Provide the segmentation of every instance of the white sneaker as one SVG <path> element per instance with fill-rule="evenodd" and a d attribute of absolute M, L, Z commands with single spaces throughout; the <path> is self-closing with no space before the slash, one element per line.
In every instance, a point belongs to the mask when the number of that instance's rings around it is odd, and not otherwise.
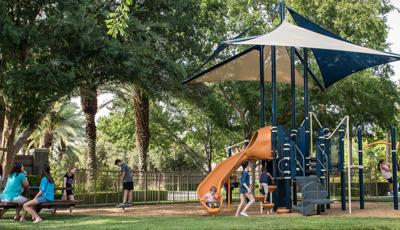
<path fill-rule="evenodd" d="M 34 221 L 32 222 L 35 224 L 39 223 L 43 221 L 43 220 L 39 218 Z"/>
<path fill-rule="evenodd" d="M 241 212 L 240 215 L 243 216 L 248 217 L 248 214 L 245 212 Z"/>

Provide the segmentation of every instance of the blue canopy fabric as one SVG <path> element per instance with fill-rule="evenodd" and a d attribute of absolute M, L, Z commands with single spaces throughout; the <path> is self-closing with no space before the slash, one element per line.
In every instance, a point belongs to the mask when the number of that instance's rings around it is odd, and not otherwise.
<path fill-rule="evenodd" d="M 386 55 L 380 55 L 374 54 L 345 51 L 311 48 L 320 70 L 323 78 L 324 84 L 326 88 L 346 77 L 356 72 L 372 67 L 400 60 L 400 56 L 395 54 L 389 53 Z M 290 8 L 287 7 L 292 17 L 297 25 L 303 28 L 320 34 L 346 42 L 351 43 L 345 39 L 328 31 L 322 27 L 310 21 Z"/>

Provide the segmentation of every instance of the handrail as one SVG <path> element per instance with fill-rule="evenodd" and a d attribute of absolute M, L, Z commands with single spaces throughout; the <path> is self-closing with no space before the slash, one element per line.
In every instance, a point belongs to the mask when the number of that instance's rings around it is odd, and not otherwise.
<path fill-rule="evenodd" d="M 234 145 L 227 146 L 227 149 L 232 148 L 238 146 L 247 142 L 248 144 L 249 140 L 247 139 L 246 139 L 243 141 L 238 143 L 232 144 Z"/>
<path fill-rule="evenodd" d="M 302 171 L 303 172 L 304 172 L 304 168 L 303 168 L 300 163 L 296 158 L 296 162 L 297 164 L 295 165 L 298 165 Z"/>
<path fill-rule="evenodd" d="M 320 161 L 321 165 L 323 165 L 325 170 L 326 171 L 328 172 L 329 171 L 328 168 L 328 157 L 325 151 L 325 150 L 322 149 L 321 146 L 318 145 L 318 147 L 322 153 L 325 159 L 324 163 Z"/>
<path fill-rule="evenodd" d="M 310 119 L 311 121 L 313 116 L 319 125 L 321 127 L 319 128 L 324 128 L 320 122 L 315 114 L 316 113 L 310 112 L 309 113 Z"/>
<path fill-rule="evenodd" d="M 301 151 L 297 145 L 293 145 L 297 148 L 296 149 L 300 154 L 302 158 L 303 164 L 302 170 L 303 172 L 304 177 L 305 175 L 305 157 L 303 153 Z"/>

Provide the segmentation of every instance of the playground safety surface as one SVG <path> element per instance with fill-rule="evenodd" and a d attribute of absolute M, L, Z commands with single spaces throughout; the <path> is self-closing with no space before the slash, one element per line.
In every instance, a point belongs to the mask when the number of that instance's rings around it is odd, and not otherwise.
<path fill-rule="evenodd" d="M 133 205 L 132 207 L 125 209 L 125 211 L 120 208 L 110 207 L 88 208 L 78 208 L 74 209 L 74 215 L 120 216 L 145 217 L 176 216 L 185 217 L 204 216 L 208 216 L 204 208 L 197 203 L 180 203 L 176 204 L 141 205 Z M 331 208 L 322 213 L 321 216 L 341 216 L 364 217 L 400 218 L 400 210 L 393 210 L 393 203 L 385 202 L 366 202 L 364 211 L 359 209 L 358 203 L 353 203 L 352 214 L 349 214 L 348 211 L 342 211 L 340 207 L 340 202 L 336 202 L 331 205 Z M 229 210 L 224 204 L 221 213 L 217 216 L 233 216 L 236 210 L 237 204 L 233 204 Z M 247 213 L 251 216 L 261 216 L 258 204 L 256 202 Z M 282 214 L 278 216 L 302 216 L 298 213 L 290 213 L 288 214 Z M 279 215 L 274 212 L 273 214 L 269 215 L 263 214 L 266 217 Z M 60 210 L 58 213 L 69 212 Z"/>

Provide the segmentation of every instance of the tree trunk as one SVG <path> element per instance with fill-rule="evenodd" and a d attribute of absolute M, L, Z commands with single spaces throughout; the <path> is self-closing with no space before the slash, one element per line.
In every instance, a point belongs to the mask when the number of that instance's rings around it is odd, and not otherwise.
<path fill-rule="evenodd" d="M 212 164 L 213 148 L 212 137 L 213 139 L 212 132 L 212 124 L 206 122 L 206 137 L 205 148 L 206 152 L 207 166 L 208 172 L 211 172 L 212 170 Z"/>
<path fill-rule="evenodd" d="M 140 172 L 139 177 L 139 186 L 144 189 L 144 183 L 143 176 L 147 169 L 147 153 L 149 145 L 150 140 L 149 119 L 149 99 L 142 90 L 136 88 L 133 99 L 135 118 L 135 129 L 136 147 L 138 152 L 139 160 L 138 168 Z"/>
<path fill-rule="evenodd" d="M 59 152 L 59 160 L 62 161 L 66 150 L 66 144 L 62 138 L 60 138 L 60 144 L 58 148 Z"/>
<path fill-rule="evenodd" d="M 95 85 L 90 87 L 81 89 L 81 99 L 82 109 L 85 115 L 86 125 L 86 140 L 88 145 L 87 148 L 87 156 L 88 161 L 87 163 L 88 169 L 89 189 L 95 189 L 96 178 L 97 168 L 96 142 L 97 135 L 96 130 L 96 125 L 95 118 L 97 111 L 98 107 L 97 96 L 97 89 Z"/>
<path fill-rule="evenodd" d="M 3 176 L 5 176 L 6 177 L 9 173 L 15 157 L 15 153 L 14 143 L 16 134 L 16 130 L 18 125 L 18 120 L 10 111 L 6 111 L 5 113 L 3 127 L 1 146 L 4 150 L 2 151 L 1 160 L 1 164 L 3 168 Z"/>
<path fill-rule="evenodd" d="M 46 130 L 43 136 L 43 146 L 41 146 L 41 147 L 50 149 L 53 144 L 53 142 L 54 136 L 53 131 L 49 130 Z"/>

